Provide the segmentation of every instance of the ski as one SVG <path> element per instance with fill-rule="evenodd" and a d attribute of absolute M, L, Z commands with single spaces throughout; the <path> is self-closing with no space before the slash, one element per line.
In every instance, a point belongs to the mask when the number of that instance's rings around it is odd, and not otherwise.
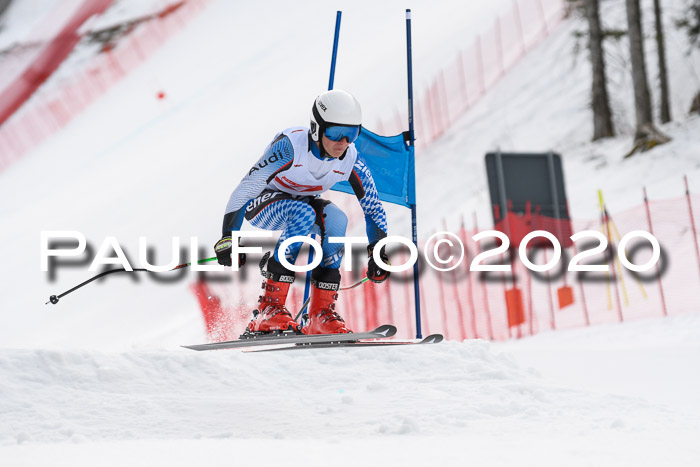
<path fill-rule="evenodd" d="M 336 342 L 314 343 L 298 343 L 293 346 L 268 349 L 247 350 L 253 353 L 258 352 L 281 351 L 291 350 L 308 349 L 331 348 L 367 347 L 397 346 L 435 344 L 442 342 L 443 338 L 441 334 L 432 334 L 419 341 L 356 341 Z"/>
<path fill-rule="evenodd" d="M 392 337 L 396 334 L 397 330 L 395 326 L 391 325 L 383 325 L 371 331 L 345 334 L 334 334 L 306 335 L 293 333 L 268 336 L 265 335 L 223 342 L 183 346 L 182 347 L 198 351 L 220 349 L 243 348 L 247 347 L 268 345 L 291 344 L 308 344 L 319 345 L 317 344 L 352 342 L 370 339 L 380 339 Z"/>

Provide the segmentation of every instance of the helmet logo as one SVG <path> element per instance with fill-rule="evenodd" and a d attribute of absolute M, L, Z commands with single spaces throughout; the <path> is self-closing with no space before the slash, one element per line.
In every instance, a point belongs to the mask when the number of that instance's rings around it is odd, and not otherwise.
<path fill-rule="evenodd" d="M 320 101 L 318 101 L 318 105 L 324 112 L 328 110 L 327 109 L 325 105 Z"/>

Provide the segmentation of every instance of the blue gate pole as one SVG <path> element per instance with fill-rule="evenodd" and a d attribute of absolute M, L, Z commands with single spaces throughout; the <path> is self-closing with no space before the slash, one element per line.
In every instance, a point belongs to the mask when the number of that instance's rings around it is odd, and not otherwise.
<path fill-rule="evenodd" d="M 335 29 L 333 48 L 328 90 L 332 90 L 333 88 L 334 79 L 338 45 L 342 12 L 337 10 Z M 309 296 L 310 292 L 311 271 L 308 271 L 306 277 L 304 296 L 304 303 Z M 314 249 L 310 247 L 309 249 L 308 264 L 311 264 L 313 260 Z"/>
<path fill-rule="evenodd" d="M 409 134 L 409 145 L 414 148 L 413 154 L 415 154 L 415 148 L 414 143 L 415 139 L 414 130 L 413 104 L 412 59 L 411 32 L 411 10 L 406 8 L 407 61 L 408 91 L 408 112 Z M 418 260 L 413 266 L 414 278 L 414 291 L 416 322 L 416 339 L 422 339 L 421 322 L 420 295 L 419 272 Z M 410 204 L 412 220 L 412 239 L 414 244 L 418 249 L 417 240 L 417 221 L 415 191 L 415 167 L 413 163 L 409 175 L 409 193 L 412 197 L 413 203 Z"/>
<path fill-rule="evenodd" d="M 340 28 L 342 12 L 341 11 L 337 11 L 334 39 L 332 55 L 332 59 L 331 66 L 328 90 L 332 90 L 333 89 L 335 70 L 339 37 Z"/>

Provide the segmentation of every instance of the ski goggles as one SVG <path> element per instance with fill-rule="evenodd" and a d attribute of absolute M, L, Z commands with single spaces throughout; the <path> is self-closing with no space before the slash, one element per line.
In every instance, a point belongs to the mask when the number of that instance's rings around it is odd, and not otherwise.
<path fill-rule="evenodd" d="M 330 126 L 325 129 L 324 135 L 329 139 L 336 142 L 340 141 L 344 138 L 347 138 L 348 142 L 351 143 L 355 141 L 360 134 L 361 126 L 357 125 L 358 126 Z"/>

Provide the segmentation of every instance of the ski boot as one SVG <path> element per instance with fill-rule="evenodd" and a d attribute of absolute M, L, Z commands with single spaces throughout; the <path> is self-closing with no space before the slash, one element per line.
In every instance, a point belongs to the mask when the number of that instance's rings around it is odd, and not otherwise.
<path fill-rule="evenodd" d="M 258 309 L 253 312 L 254 317 L 247 327 L 247 333 L 266 333 L 278 331 L 299 331 L 299 327 L 285 305 L 286 300 L 289 289 L 295 278 L 294 274 L 279 264 L 274 258 L 270 258 L 267 265 L 267 272 L 261 271 L 266 280 L 261 284 L 264 292 L 259 298 Z"/>
<path fill-rule="evenodd" d="M 308 317 L 307 324 L 301 329 L 302 333 L 309 335 L 314 334 L 329 334 L 348 333 L 352 332 L 346 325 L 343 319 L 335 310 L 335 303 L 338 297 L 338 291 L 340 287 L 340 275 L 337 269 L 326 270 L 322 268 L 316 268 L 312 274 L 312 283 L 310 301 L 307 316 Z M 319 278 L 327 280 L 320 280 Z"/>

